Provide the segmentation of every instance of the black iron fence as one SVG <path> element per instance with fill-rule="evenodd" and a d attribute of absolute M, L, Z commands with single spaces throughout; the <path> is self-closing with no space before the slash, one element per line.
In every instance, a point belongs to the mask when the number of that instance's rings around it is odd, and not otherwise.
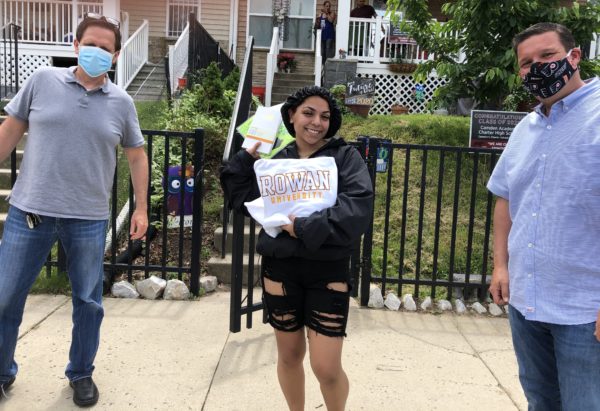
<path fill-rule="evenodd" d="M 372 223 L 353 253 L 350 263 L 354 297 L 360 295 L 361 305 L 367 306 L 371 284 L 377 283 L 384 292 L 393 291 L 398 295 L 410 293 L 419 300 L 429 296 L 434 299 L 469 298 L 485 299 L 491 272 L 490 266 L 492 210 L 493 198 L 485 186 L 500 154 L 498 150 L 481 148 L 396 144 L 380 138 L 359 137 L 358 141 L 352 143 L 361 153 L 366 163 L 373 182 L 375 191 Z M 258 277 L 258 268 L 254 264 L 254 225 L 250 226 L 249 246 L 244 245 L 244 215 L 233 212 L 232 301 L 230 331 L 237 332 L 241 330 L 241 317 L 246 314 L 246 328 L 252 327 L 252 312 L 260 310 L 263 305 L 252 300 Z M 242 297 L 243 288 L 247 296 Z M 250 253 L 244 255 L 245 248 Z"/>
<path fill-rule="evenodd" d="M 478 299 L 485 299 L 491 273 L 490 266 L 491 232 L 493 197 L 485 186 L 500 154 L 498 150 L 480 148 L 395 144 L 378 139 L 367 139 L 369 164 L 375 190 L 373 225 L 364 237 L 361 260 L 360 296 L 361 306 L 368 303 L 370 283 L 379 283 L 383 292 L 394 291 L 399 295 L 410 293 L 420 300 L 428 296 L 434 299 L 470 298 L 473 291 Z M 377 173 L 385 167 L 385 173 Z"/>
<path fill-rule="evenodd" d="M 229 57 L 226 52 L 220 46 L 219 42 L 215 40 L 197 20 L 193 12 L 189 14 L 189 22 L 188 72 L 195 73 L 202 69 L 206 68 L 212 62 L 216 62 L 221 70 L 223 77 L 227 76 L 236 66 L 234 62 Z M 188 80 L 188 88 L 192 85 Z"/>
<path fill-rule="evenodd" d="M 129 237 L 129 221 L 134 210 L 135 202 L 131 180 L 120 175 L 127 170 L 127 163 L 120 162 L 115 169 L 111 205 L 111 214 L 104 266 L 106 283 L 110 283 L 118 275 L 126 275 L 128 282 L 133 282 L 134 276 L 147 278 L 151 275 L 156 275 L 164 279 L 176 278 L 189 281 L 190 291 L 195 295 L 199 295 L 200 261 L 202 238 L 204 179 L 204 131 L 200 128 L 194 132 L 179 132 L 142 130 L 146 138 L 149 161 L 150 183 L 148 192 L 149 216 L 150 225 L 145 241 L 138 240 L 132 241 Z M 49 256 L 45 268 L 46 275 L 51 276 L 53 266 L 65 272 L 66 258 L 59 243 Z"/>
<path fill-rule="evenodd" d="M 1 42 L 2 46 L 0 57 L 1 68 L 0 69 L 0 100 L 12 97 L 19 91 L 19 61 L 18 40 L 21 27 L 10 23 L 0 28 L 0 32 L 2 36 Z"/>

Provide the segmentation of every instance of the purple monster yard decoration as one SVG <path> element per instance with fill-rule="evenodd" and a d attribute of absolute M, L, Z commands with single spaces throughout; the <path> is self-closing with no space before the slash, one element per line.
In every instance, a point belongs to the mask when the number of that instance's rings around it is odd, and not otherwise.
<path fill-rule="evenodd" d="M 185 167 L 185 176 L 182 178 L 181 166 L 170 166 L 168 170 L 168 179 L 167 210 L 169 223 L 168 227 L 179 227 L 179 217 L 184 215 L 184 227 L 191 226 L 193 209 L 194 173 L 194 167 L 190 165 Z M 183 200 L 183 204 L 181 201 L 181 190 L 184 189 Z"/>

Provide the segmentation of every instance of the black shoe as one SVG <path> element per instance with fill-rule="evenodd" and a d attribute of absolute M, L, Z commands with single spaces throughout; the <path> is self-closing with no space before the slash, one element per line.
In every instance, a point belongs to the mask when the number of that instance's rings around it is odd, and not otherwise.
<path fill-rule="evenodd" d="M 11 379 L 4 383 L 0 384 L 0 398 L 5 397 L 7 397 L 6 392 L 11 385 L 15 382 L 16 378 L 16 377 L 13 376 Z"/>
<path fill-rule="evenodd" d="M 93 382 L 92 377 L 85 377 L 69 383 L 69 385 L 73 388 L 74 392 L 73 400 L 75 404 L 81 407 L 85 407 L 95 405 L 99 398 L 99 392 L 97 387 L 95 383 Z"/>

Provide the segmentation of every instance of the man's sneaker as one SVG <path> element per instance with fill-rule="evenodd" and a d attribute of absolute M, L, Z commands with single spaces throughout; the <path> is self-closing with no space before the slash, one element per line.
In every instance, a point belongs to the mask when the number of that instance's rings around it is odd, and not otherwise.
<path fill-rule="evenodd" d="M 4 383 L 0 383 L 0 398 L 7 397 L 8 397 L 6 393 L 6 392 L 9 388 L 15 381 L 16 377 L 13 376 L 11 379 Z"/>
<path fill-rule="evenodd" d="M 73 388 L 74 392 L 73 400 L 75 404 L 81 407 L 85 407 L 90 406 L 96 404 L 99 398 L 99 392 L 97 387 L 95 383 L 93 382 L 92 377 L 85 377 L 74 381 L 72 381 L 68 384 Z"/>

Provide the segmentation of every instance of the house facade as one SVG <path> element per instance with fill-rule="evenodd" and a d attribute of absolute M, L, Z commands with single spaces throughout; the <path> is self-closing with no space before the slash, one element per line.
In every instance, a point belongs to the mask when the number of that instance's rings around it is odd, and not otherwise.
<path fill-rule="evenodd" d="M 294 53 L 300 65 L 314 72 L 316 83 L 322 68 L 319 62 L 320 45 L 317 41 L 318 32 L 314 31 L 315 18 L 325 0 L 0 0 L 0 27 L 12 21 L 21 27 L 20 50 L 20 81 L 24 81 L 39 66 L 73 64 L 75 57 L 72 45 L 74 29 L 86 12 L 93 12 L 121 20 L 124 40 L 123 73 L 118 77 L 130 79 L 145 61 L 157 63 L 166 55 L 170 45 L 179 43 L 178 65 L 185 64 L 186 42 L 182 41 L 189 13 L 194 12 L 198 20 L 226 53 L 242 64 L 247 36 L 254 36 L 253 85 L 267 86 L 277 68 L 268 70 L 268 63 L 277 52 L 284 51 Z M 397 73 L 390 71 L 390 62 L 400 58 L 416 63 L 435 57 L 406 37 L 398 36 L 392 39 L 389 19 L 385 16 L 386 0 L 366 0 L 375 10 L 376 16 L 369 18 L 349 17 L 356 6 L 357 0 L 331 0 L 332 8 L 337 13 L 335 58 L 340 58 L 340 50 L 345 51 L 347 61 L 356 63 L 355 73 L 360 76 L 376 78 L 380 100 L 388 102 L 373 109 L 371 113 L 387 113 L 392 103 L 407 103 L 413 112 L 423 111 L 426 101 L 415 101 L 411 96 L 415 86 L 410 72 Z M 432 14 L 438 21 L 446 21 L 441 5 L 447 0 L 431 0 L 427 3 Z M 424 86 L 426 100 L 443 81 L 433 75 Z M 400 94 L 405 101 L 394 101 Z M 278 28 L 275 39 L 274 27 Z M 571 0 L 562 0 L 565 5 Z"/>

